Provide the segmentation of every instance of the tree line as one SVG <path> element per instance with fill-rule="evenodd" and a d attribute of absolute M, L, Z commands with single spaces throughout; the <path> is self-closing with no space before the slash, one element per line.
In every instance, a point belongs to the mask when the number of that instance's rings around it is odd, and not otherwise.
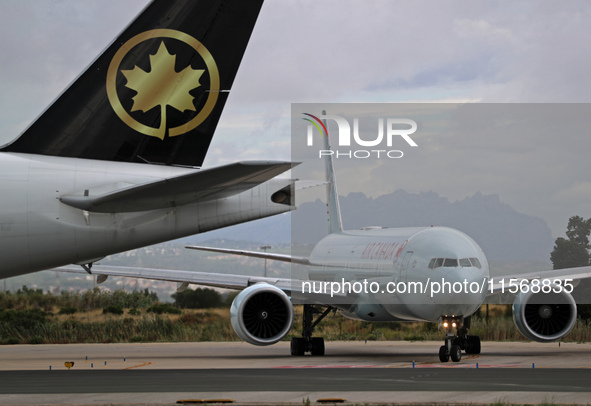
<path fill-rule="evenodd" d="M 587 266 L 591 265 L 591 247 L 589 239 L 591 232 L 591 218 L 585 219 L 580 216 L 576 215 L 569 218 L 566 233 L 566 238 L 560 237 L 555 240 L 555 245 L 550 257 L 554 269 L 561 269 Z M 591 290 L 591 283 L 583 279 L 576 290 L 578 302 L 589 302 L 591 298 L 590 294 Z M 579 318 L 586 320 L 591 320 L 591 303 L 577 303 L 577 309 Z"/>

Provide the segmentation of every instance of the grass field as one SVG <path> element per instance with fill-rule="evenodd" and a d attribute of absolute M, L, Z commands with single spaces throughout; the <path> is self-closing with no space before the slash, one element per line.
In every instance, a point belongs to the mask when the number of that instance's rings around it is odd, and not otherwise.
<path fill-rule="evenodd" d="M 118 291 L 110 292 L 97 289 L 81 292 L 65 292 L 55 295 L 24 287 L 16 292 L 0 292 L 0 344 L 81 343 L 144 342 L 234 341 L 239 339 L 230 326 L 229 305 L 233 297 L 220 298 L 220 294 L 211 290 L 186 290 L 190 297 L 209 298 L 210 303 L 222 304 L 226 308 L 180 309 L 172 305 L 159 303 L 157 295 L 147 290 L 131 292 Z M 405 340 L 409 341 L 440 340 L 443 336 L 436 323 L 400 322 L 365 322 L 347 319 L 337 312 L 326 317 L 316 328 L 315 335 L 330 340 L 378 340 L 382 341 Z M 511 305 L 484 305 L 472 318 L 470 334 L 479 335 L 483 340 L 506 341 L 525 341 L 512 320 Z M 563 341 L 585 342 L 591 340 L 591 324 L 580 319 L 575 327 Z M 295 317 L 292 329 L 285 339 L 301 335 L 302 325 L 302 306 L 295 306 Z M 192 303 L 197 307 L 208 307 L 202 300 Z"/>
<path fill-rule="evenodd" d="M 77 311 L 72 314 L 59 314 L 58 307 L 46 310 L 34 309 L 3 311 L 4 315 L 12 315 L 13 322 L 9 317 L 0 318 L 0 344 L 78 343 L 143 342 L 233 341 L 238 340 L 230 325 L 229 309 L 208 309 L 182 310 L 180 314 L 157 314 L 146 309 L 126 309 L 121 315 L 106 313 L 100 309 Z M 317 327 L 315 335 L 323 337 L 327 340 L 378 340 L 382 341 L 403 340 L 411 341 L 440 340 L 443 336 L 436 323 L 396 322 L 364 322 L 347 319 L 338 314 L 327 316 Z M 471 334 L 478 335 L 484 340 L 493 340 L 526 341 L 519 332 L 503 306 L 496 306 L 491 309 L 488 324 L 484 318 L 472 317 Z M 564 341 L 584 342 L 591 340 L 591 327 L 580 320 Z M 302 306 L 295 306 L 296 314 L 293 327 L 290 333 L 285 339 L 300 335 L 302 324 Z"/>

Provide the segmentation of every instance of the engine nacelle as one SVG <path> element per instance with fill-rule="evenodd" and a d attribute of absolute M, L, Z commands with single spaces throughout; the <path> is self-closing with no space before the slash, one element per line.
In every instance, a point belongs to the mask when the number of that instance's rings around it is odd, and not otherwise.
<path fill-rule="evenodd" d="M 294 311 L 290 299 L 281 289 L 265 283 L 259 283 L 245 289 L 237 295 L 230 308 L 231 324 L 234 330 L 239 337 L 250 344 L 262 346 L 270 345 L 279 341 L 287 335 L 293 325 Z"/>
<path fill-rule="evenodd" d="M 513 316 L 515 324 L 521 333 L 527 338 L 533 341 L 540 342 L 550 342 L 558 340 L 562 338 L 571 331 L 575 324 L 577 316 L 577 310 L 575 301 L 571 294 L 563 290 L 563 287 L 556 285 L 552 285 L 553 292 L 549 293 L 532 293 L 531 291 L 519 293 L 516 297 L 513 306 Z"/>

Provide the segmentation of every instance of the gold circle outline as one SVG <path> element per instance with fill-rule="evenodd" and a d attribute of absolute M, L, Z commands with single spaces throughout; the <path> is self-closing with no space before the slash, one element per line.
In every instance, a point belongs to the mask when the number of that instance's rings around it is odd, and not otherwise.
<path fill-rule="evenodd" d="M 219 74 L 214 58 L 203 44 L 188 34 L 176 30 L 166 29 L 156 29 L 141 33 L 133 37 L 121 46 L 113 58 L 108 68 L 106 84 L 107 95 L 113 109 L 120 119 L 133 129 L 146 135 L 153 136 L 160 138 L 157 134 L 160 129 L 147 126 L 134 119 L 123 107 L 119 99 L 116 88 L 116 78 L 119 67 L 123 59 L 135 46 L 149 39 L 158 38 L 169 38 L 176 39 L 187 44 L 197 51 L 204 61 L 207 67 L 210 78 L 210 90 L 206 103 L 199 113 L 190 121 L 180 126 L 169 129 L 169 136 L 178 136 L 192 130 L 202 123 L 209 115 L 212 111 L 217 101 L 220 83 Z"/>

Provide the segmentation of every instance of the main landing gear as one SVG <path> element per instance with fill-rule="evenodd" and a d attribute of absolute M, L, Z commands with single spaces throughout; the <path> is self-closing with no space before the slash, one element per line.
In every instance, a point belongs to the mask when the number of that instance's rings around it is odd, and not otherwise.
<path fill-rule="evenodd" d="M 441 324 L 446 334 L 445 343 L 439 350 L 439 358 L 441 362 L 448 362 L 450 358 L 454 362 L 460 362 L 463 349 L 468 354 L 480 354 L 481 350 L 480 338 L 477 336 L 467 335 L 470 325 L 470 317 L 464 318 L 460 316 L 443 316 Z M 457 336 L 454 332 L 454 329 L 457 329 Z"/>
<path fill-rule="evenodd" d="M 324 312 L 316 306 L 305 304 L 304 306 L 303 319 L 303 326 L 302 337 L 296 337 L 291 339 L 291 355 L 296 356 L 303 356 L 306 352 L 310 352 L 314 356 L 321 356 L 325 354 L 325 350 L 324 339 L 320 337 L 312 337 L 312 334 L 316 325 L 334 309 L 329 306 Z M 314 315 L 319 314 L 318 318 L 314 322 Z"/>

